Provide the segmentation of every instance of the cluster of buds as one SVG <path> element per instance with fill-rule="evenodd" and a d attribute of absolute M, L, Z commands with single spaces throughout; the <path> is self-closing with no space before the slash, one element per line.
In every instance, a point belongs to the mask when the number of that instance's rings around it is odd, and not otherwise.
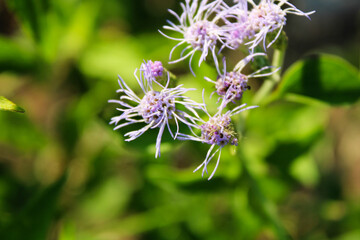
<path fill-rule="evenodd" d="M 153 80 L 163 76 L 164 69 L 162 63 L 163 62 L 157 61 L 152 62 L 154 61 L 149 60 L 148 62 L 143 62 L 145 63 L 141 64 L 140 71 L 142 71 L 146 79 L 150 79 Z"/>
<path fill-rule="evenodd" d="M 204 161 L 193 172 L 202 168 L 202 175 L 208 172 L 207 167 L 210 161 L 217 155 L 217 162 L 208 179 L 212 178 L 219 164 L 222 149 L 228 145 L 238 145 L 238 137 L 232 123 L 232 116 L 249 109 L 256 108 L 257 106 L 236 105 L 242 98 L 245 91 L 250 89 L 249 84 L 250 79 L 269 76 L 280 69 L 270 66 L 261 67 L 250 74 L 243 73 L 243 68 L 256 57 L 267 55 L 263 53 L 254 53 L 254 48 L 263 42 L 264 51 L 272 45 L 280 35 L 286 22 L 286 14 L 294 14 L 308 17 L 312 12 L 304 13 L 286 0 L 261 0 L 256 5 L 253 0 L 234 0 L 234 4 L 230 6 L 223 0 L 187 0 L 180 5 L 183 11 L 180 15 L 169 9 L 169 11 L 179 23 L 168 22 L 164 29 L 172 31 L 180 35 L 172 37 L 160 31 L 163 36 L 179 42 L 170 51 L 170 63 L 176 63 L 189 58 L 189 68 L 195 77 L 191 62 L 195 54 L 200 53 L 198 65 L 207 60 L 208 54 L 212 57 L 216 69 L 219 74 L 215 81 L 205 76 L 205 80 L 214 84 L 215 92 L 218 96 L 218 103 L 217 112 L 213 115 L 208 112 L 204 97 L 204 90 L 202 91 L 203 103 L 197 103 L 184 95 L 188 92 L 196 89 L 188 89 L 180 85 L 170 88 L 170 73 L 165 69 L 161 61 L 145 61 L 141 64 L 139 74 L 136 69 L 134 75 L 142 91 L 140 96 L 128 87 L 123 79 L 119 78 L 120 89 L 116 92 L 121 94 L 120 99 L 108 101 L 121 105 L 116 109 L 122 113 L 112 118 L 109 124 L 115 124 L 114 130 L 133 124 L 143 123 L 143 127 L 125 134 L 126 141 L 134 140 L 150 129 L 159 129 L 156 141 L 155 157 L 159 157 L 162 136 L 166 127 L 173 139 L 195 141 L 210 145 Z M 250 54 L 240 61 L 228 72 L 225 57 L 220 62 L 218 59 L 220 52 L 225 48 L 233 50 L 243 46 Z M 178 59 L 171 60 L 174 51 L 182 45 L 183 48 Z M 278 31 L 273 39 L 266 46 L 267 34 Z M 179 130 L 183 124 L 190 130 L 191 134 L 186 134 Z M 174 133 L 171 125 L 177 127 Z M 236 107 L 228 105 L 231 101 Z"/>

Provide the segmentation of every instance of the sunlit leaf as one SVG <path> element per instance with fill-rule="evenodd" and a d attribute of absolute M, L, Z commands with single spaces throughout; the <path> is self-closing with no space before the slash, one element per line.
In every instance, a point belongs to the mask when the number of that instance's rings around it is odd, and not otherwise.
<path fill-rule="evenodd" d="M 23 113 L 25 112 L 25 110 L 18 106 L 14 103 L 2 96 L 0 96 L 0 110 L 7 111 L 9 111 Z"/>
<path fill-rule="evenodd" d="M 278 92 L 279 96 L 286 97 L 291 97 L 292 94 L 301 95 L 328 103 L 332 105 L 341 105 L 354 103 L 360 98 L 360 77 L 358 70 L 343 59 L 339 57 L 330 55 L 316 55 L 297 62 L 288 69 L 284 74 L 283 81 L 279 87 Z"/>

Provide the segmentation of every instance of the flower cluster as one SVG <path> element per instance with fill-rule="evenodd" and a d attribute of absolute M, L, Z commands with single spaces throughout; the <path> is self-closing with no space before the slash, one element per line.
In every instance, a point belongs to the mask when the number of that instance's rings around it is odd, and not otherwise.
<path fill-rule="evenodd" d="M 218 64 L 216 53 L 216 46 L 218 42 L 222 43 L 224 39 L 224 35 L 222 32 L 222 28 L 217 24 L 225 17 L 218 13 L 224 1 L 220 0 L 216 0 L 210 3 L 206 0 L 200 2 L 196 0 L 193 1 L 189 0 L 185 0 L 185 4 L 181 3 L 183 13 L 179 15 L 170 9 L 169 11 L 179 22 L 178 26 L 169 20 L 168 25 L 163 28 L 169 30 L 179 33 L 182 37 L 176 38 L 167 35 L 159 30 L 161 34 L 170 39 L 180 42 L 174 46 L 170 53 L 170 60 L 175 49 L 182 45 L 187 45 L 182 51 L 178 59 L 170 61 L 169 63 L 176 63 L 185 59 L 190 58 L 189 65 L 192 72 L 191 63 L 195 53 L 200 50 L 201 54 L 199 61 L 199 67 L 206 58 L 210 52 L 214 60 L 216 67 Z"/>
<path fill-rule="evenodd" d="M 269 76 L 279 70 L 279 68 L 275 68 L 274 70 L 269 72 L 264 72 L 275 67 L 270 66 L 266 66 L 259 69 L 253 73 L 246 76 L 242 71 L 249 61 L 255 57 L 259 56 L 263 56 L 267 54 L 261 53 L 257 53 L 255 54 L 251 54 L 240 61 L 239 61 L 232 71 L 226 71 L 226 63 L 224 58 L 223 61 L 223 67 L 224 65 L 223 73 L 219 75 L 216 81 L 214 81 L 209 78 L 205 77 L 206 80 L 215 84 L 216 92 L 223 101 L 219 108 L 223 108 L 230 102 L 234 103 L 242 98 L 244 92 L 250 88 L 248 84 L 248 80 L 252 78 L 256 78 Z"/>
<path fill-rule="evenodd" d="M 178 42 L 170 52 L 170 63 L 176 63 L 189 58 L 189 68 L 195 77 L 191 62 L 195 54 L 200 51 L 198 66 L 207 59 L 210 54 L 219 75 L 214 81 L 206 76 L 205 80 L 214 84 L 213 94 L 218 94 L 217 111 L 214 115 L 210 114 L 205 103 L 204 90 L 202 92 L 203 103 L 198 103 L 185 96 L 187 92 L 194 89 L 188 89 L 180 85 L 176 86 L 176 82 L 160 61 L 143 61 L 138 72 L 136 69 L 134 75 L 142 92 L 138 95 L 126 85 L 125 81 L 119 77 L 120 88 L 117 92 L 121 94 L 120 99 L 108 101 L 121 105 L 116 109 L 122 113 L 112 118 L 110 123 L 115 125 L 114 130 L 133 124 L 142 124 L 142 128 L 125 133 L 126 141 L 135 140 L 148 130 L 158 129 L 155 157 L 159 157 L 162 136 L 166 128 L 174 140 L 195 141 L 210 145 L 204 160 L 193 172 L 202 168 L 202 175 L 208 172 L 208 166 L 211 160 L 217 155 L 216 165 L 208 178 L 210 180 L 214 175 L 219 165 L 222 149 L 228 145 L 238 145 L 239 140 L 232 122 L 232 117 L 246 110 L 258 107 L 245 104 L 239 104 L 245 92 L 250 89 L 249 84 L 250 79 L 268 77 L 279 70 L 279 66 L 267 66 L 257 67 L 254 72 L 249 74 L 245 73 L 244 68 L 248 63 L 259 57 L 264 58 L 266 53 L 254 53 L 255 47 L 262 42 L 264 51 L 271 46 L 279 37 L 286 22 L 287 14 L 294 14 L 307 17 L 314 12 L 304 13 L 286 0 L 260 0 L 257 5 L 253 0 L 234 0 L 234 4 L 230 6 L 223 0 L 186 0 L 181 5 L 182 13 L 178 14 L 171 10 L 168 11 L 177 19 L 178 25 L 170 21 L 163 29 L 177 33 L 179 37 L 170 36 L 159 30 L 162 35 Z M 242 59 L 228 71 L 225 57 L 218 61 L 219 55 L 224 48 L 234 50 L 243 46 L 250 54 Z M 182 45 L 179 58 L 171 60 L 174 51 Z M 179 130 L 184 126 L 190 130 L 190 134 Z M 271 36 L 276 36 L 269 39 L 268 34 L 274 32 Z"/>
<path fill-rule="evenodd" d="M 210 52 L 212 54 L 215 65 L 218 68 L 217 54 L 224 48 L 235 49 L 246 44 L 251 52 L 262 42 L 264 50 L 270 47 L 279 37 L 286 22 L 286 18 L 287 14 L 293 14 L 307 17 L 315 11 L 304 13 L 286 0 L 262 0 L 256 5 L 253 0 L 239 0 L 235 1 L 235 5 L 230 7 L 222 0 L 217 0 L 210 2 L 207 0 L 185 0 L 185 4 L 181 4 L 183 11 L 181 16 L 171 10 L 168 11 L 178 20 L 178 24 L 168 21 L 169 25 L 165 25 L 163 29 L 174 31 L 180 35 L 177 37 L 172 37 L 160 31 L 167 38 L 180 42 L 174 46 L 170 53 L 170 60 L 175 49 L 182 45 L 187 45 L 180 54 L 180 58 L 171 61 L 168 63 L 176 63 L 190 57 L 189 65 L 191 70 L 191 62 L 195 52 L 200 51 L 199 67 Z M 275 37 L 266 45 L 267 34 L 276 31 L 278 31 Z M 247 1 L 251 8 L 248 9 Z M 287 8 L 282 9 L 283 5 Z"/>
<path fill-rule="evenodd" d="M 251 0 L 247 0 L 252 6 L 252 10 L 248 12 L 247 21 L 246 19 L 245 24 L 249 26 L 249 30 L 248 30 L 251 34 L 249 38 L 250 40 L 247 44 L 252 51 L 259 43 L 263 42 L 263 47 L 265 50 L 271 46 L 278 38 L 284 27 L 286 23 L 286 14 L 293 14 L 309 18 L 309 15 L 313 14 L 316 11 L 305 13 L 300 10 L 286 0 L 261 0 L 257 5 Z M 266 38 L 268 34 L 275 31 L 278 31 L 274 39 L 271 39 L 267 46 L 266 44 Z M 282 6 L 286 6 L 286 8 L 282 10 Z"/>

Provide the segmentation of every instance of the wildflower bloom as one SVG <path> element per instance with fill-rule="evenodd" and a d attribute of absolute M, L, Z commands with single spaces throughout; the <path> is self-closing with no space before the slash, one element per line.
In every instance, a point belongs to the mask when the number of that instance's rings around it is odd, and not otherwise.
<path fill-rule="evenodd" d="M 175 139 L 179 131 L 179 121 L 184 123 L 189 126 L 193 126 L 194 121 L 190 115 L 185 112 L 178 109 L 178 105 L 183 105 L 188 111 L 195 112 L 194 108 L 200 108 L 201 105 L 189 99 L 183 95 L 188 91 L 193 89 L 188 89 L 184 88 L 180 85 L 174 88 L 168 88 L 170 77 L 168 73 L 166 86 L 164 86 L 157 82 L 157 84 L 151 84 L 151 79 L 149 79 L 145 72 L 140 72 L 140 79 L 137 75 L 137 69 L 134 74 L 143 92 L 144 96 L 141 98 L 130 89 L 123 79 L 119 75 L 119 83 L 120 89 L 116 92 L 123 94 L 119 100 L 109 100 L 109 102 L 120 104 L 123 108 L 116 108 L 123 114 L 111 118 L 110 124 L 115 124 L 114 130 L 116 130 L 129 125 L 139 123 L 143 123 L 146 125 L 138 130 L 127 132 L 124 136 L 127 137 L 126 141 L 131 141 L 137 138 L 150 129 L 159 128 L 158 135 L 156 141 L 156 150 L 155 157 L 160 156 L 160 148 L 161 140 L 165 127 L 167 127 L 171 136 Z M 169 124 L 170 120 L 174 120 L 177 128 L 175 134 L 172 131 Z M 157 86 L 160 90 L 154 90 Z"/>
<path fill-rule="evenodd" d="M 228 111 L 224 114 L 221 114 L 222 108 L 213 116 L 210 115 L 205 107 L 203 108 L 204 112 L 209 116 L 209 120 L 205 122 L 200 118 L 196 118 L 201 124 L 194 126 L 201 131 L 200 137 L 193 132 L 194 136 L 180 133 L 178 139 L 183 140 L 189 140 L 196 141 L 204 143 L 211 145 L 206 155 L 205 159 L 194 171 L 194 172 L 198 171 L 203 166 L 202 177 L 206 171 L 208 175 L 207 166 L 217 153 L 218 153 L 217 161 L 214 169 L 208 179 L 209 180 L 213 177 L 218 167 L 220 161 L 222 148 L 229 144 L 237 146 L 238 142 L 237 134 L 236 133 L 231 122 L 231 117 L 241 112 L 250 109 L 258 107 L 256 106 L 251 106 L 244 108 L 247 104 L 243 104 L 233 109 Z"/>
<path fill-rule="evenodd" d="M 246 44 L 250 46 L 251 51 L 262 41 L 264 50 L 268 48 L 277 40 L 281 33 L 283 28 L 286 23 L 286 14 L 293 14 L 301 16 L 305 16 L 310 19 L 309 15 L 313 14 L 315 11 L 305 13 L 300 10 L 286 0 L 261 0 L 257 6 L 252 0 L 247 0 L 253 7 L 248 15 L 247 23 L 251 28 L 253 32 L 256 32 L 253 39 Z M 278 31 L 274 39 L 272 39 L 270 43 L 266 46 L 266 40 L 267 34 L 276 31 Z M 283 6 L 286 6 L 286 9 L 282 9 Z"/>
<path fill-rule="evenodd" d="M 254 36 L 254 32 L 249 26 L 246 20 L 240 20 L 234 23 L 229 23 L 225 26 L 228 30 L 224 33 L 225 38 L 225 42 L 224 46 L 229 48 L 232 49 L 236 49 L 238 48 L 248 40 L 252 38 Z"/>
<path fill-rule="evenodd" d="M 220 76 L 217 80 L 215 84 L 217 94 L 221 96 L 225 96 L 225 99 L 228 101 L 240 100 L 242 96 L 244 91 L 245 91 L 250 87 L 247 85 L 248 81 L 248 77 L 242 73 L 231 71 L 232 72 L 227 72 L 222 76 Z"/>
<path fill-rule="evenodd" d="M 263 56 L 267 54 L 261 53 L 256 53 L 248 56 L 243 59 L 236 65 L 232 71 L 228 72 L 226 70 L 226 63 L 224 58 L 223 61 L 223 67 L 224 65 L 223 73 L 218 77 L 216 81 L 214 81 L 206 77 L 205 78 L 206 80 L 215 84 L 216 92 L 219 96 L 219 97 L 223 99 L 222 103 L 219 108 L 224 108 L 228 102 L 234 102 L 241 99 L 245 91 L 249 89 L 248 82 L 249 78 L 257 78 L 271 75 L 280 69 L 277 68 L 270 72 L 263 72 L 274 67 L 270 66 L 267 66 L 260 69 L 251 74 L 247 75 L 241 73 L 243 69 L 247 64 L 250 61 L 257 56 Z"/>
<path fill-rule="evenodd" d="M 286 18 L 287 14 L 292 14 L 309 17 L 309 15 L 313 14 L 315 11 L 304 13 L 286 0 L 262 0 L 256 5 L 253 0 L 246 0 L 252 6 L 251 10 L 247 10 L 247 7 L 243 1 L 235 1 L 239 2 L 229 9 L 228 8 L 227 18 L 231 18 L 236 21 L 226 21 L 226 31 L 224 40 L 227 47 L 234 48 L 238 48 L 241 44 L 250 45 L 249 48 L 253 53 L 255 47 L 259 45 L 262 41 L 264 50 L 270 47 L 278 38 L 282 30 L 286 23 Z M 268 34 L 275 31 L 277 31 L 275 38 L 266 46 L 266 38 Z M 281 8 L 287 6 L 283 9 Z"/>
<path fill-rule="evenodd" d="M 187 45 L 182 51 L 179 58 L 168 63 L 176 63 L 190 57 L 189 64 L 190 69 L 193 73 L 191 66 L 192 59 L 196 51 L 201 51 L 201 54 L 198 65 L 200 66 L 203 61 L 204 61 L 210 52 L 212 55 L 216 66 L 218 69 L 218 64 L 216 54 L 216 45 L 218 42 L 222 42 L 222 30 L 217 24 L 218 21 L 224 17 L 222 13 L 218 11 L 224 0 L 216 0 L 210 3 L 206 0 L 199 1 L 197 0 L 185 0 L 185 4 L 181 2 L 181 6 L 183 11 L 180 15 L 169 9 L 169 11 L 179 22 L 178 26 L 171 21 L 167 21 L 169 25 L 162 28 L 173 31 L 181 34 L 181 37 L 177 38 L 170 37 L 159 30 L 161 34 L 168 38 L 180 42 L 172 48 L 170 55 L 170 60 L 175 49 L 182 45 L 187 44 Z"/>
<path fill-rule="evenodd" d="M 237 3 L 231 7 L 225 7 L 223 11 L 226 11 L 225 17 L 224 19 L 225 25 L 223 25 L 224 33 L 223 32 L 224 38 L 224 45 L 221 47 L 227 47 L 231 49 L 236 49 L 254 36 L 255 32 L 252 29 L 248 22 L 248 15 L 247 0 L 241 0 L 239 1 L 233 1 Z M 234 21 L 230 21 L 231 18 Z"/>

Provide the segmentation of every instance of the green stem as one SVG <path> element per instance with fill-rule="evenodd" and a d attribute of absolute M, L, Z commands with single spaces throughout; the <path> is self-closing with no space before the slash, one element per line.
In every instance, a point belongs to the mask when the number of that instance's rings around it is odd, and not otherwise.
<path fill-rule="evenodd" d="M 253 104 L 257 105 L 264 101 L 265 98 L 269 96 L 275 86 L 280 82 L 281 78 L 280 73 L 281 75 L 281 71 L 280 70 L 275 73 L 271 75 L 271 77 L 266 80 L 265 81 L 255 95 L 253 99 Z M 281 49 L 274 49 L 272 64 L 272 66 L 273 66 L 277 68 L 282 66 L 284 61 L 285 54 L 285 50 L 286 46 Z"/>

